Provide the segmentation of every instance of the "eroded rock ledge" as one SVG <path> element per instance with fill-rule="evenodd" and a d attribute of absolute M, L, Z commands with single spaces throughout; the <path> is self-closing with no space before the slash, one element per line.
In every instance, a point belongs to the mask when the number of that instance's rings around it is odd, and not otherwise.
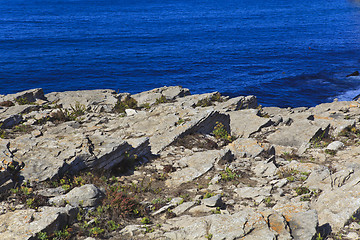
<path fill-rule="evenodd" d="M 357 101 L 325 103 L 311 108 L 294 108 L 260 107 L 255 96 L 242 96 L 230 99 L 216 92 L 192 96 L 188 89 L 175 86 L 160 88 L 134 95 L 107 90 L 63 92 L 44 94 L 41 88 L 0 97 L 0 191 L 2 198 L 0 209 L 0 239 L 51 239 L 57 234 L 66 234 L 73 239 L 84 239 L 90 237 L 113 239 L 305 239 L 358 239 L 360 199 L 360 164 L 359 129 L 360 105 Z M 132 202 L 136 209 L 119 210 L 122 205 L 114 199 L 110 200 L 112 195 Z M 117 218 L 112 215 L 101 215 L 110 211 L 120 214 Z"/>

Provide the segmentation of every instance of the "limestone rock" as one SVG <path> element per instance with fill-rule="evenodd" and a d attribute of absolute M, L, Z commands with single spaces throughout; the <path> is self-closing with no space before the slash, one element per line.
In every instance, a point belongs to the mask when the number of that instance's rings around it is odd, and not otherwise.
<path fill-rule="evenodd" d="M 331 143 L 326 147 L 326 149 L 336 151 L 344 147 L 345 146 L 344 143 L 343 143 L 339 141 L 335 141 Z"/>
<path fill-rule="evenodd" d="M 78 209 L 68 205 L 62 208 L 50 207 L 42 207 L 37 211 L 32 209 L 22 210 L 18 210 L 1 215 L 0 216 L 0 239 L 16 240 L 21 239 L 31 239 L 38 233 L 42 231 L 52 233 L 57 230 L 60 230 L 66 226 L 70 224 L 75 220 Z"/>
<path fill-rule="evenodd" d="M 84 106 L 84 108 L 89 110 L 93 112 L 112 112 L 112 110 L 117 101 L 116 92 L 113 90 L 104 89 L 102 90 L 89 90 L 77 91 L 55 92 L 46 94 L 46 98 L 51 102 L 55 102 L 60 105 L 67 109 L 71 109 L 71 107 L 76 107 L 76 103 L 80 106 Z"/>
<path fill-rule="evenodd" d="M 248 109 L 244 110 L 231 112 L 228 113 L 230 117 L 230 121 L 231 135 L 246 138 L 250 137 L 253 133 L 257 132 L 262 128 L 271 125 L 271 120 L 268 118 L 259 117 L 258 114 L 258 110 L 254 109 Z"/>
<path fill-rule="evenodd" d="M 306 240 L 311 239 L 315 236 L 317 227 L 318 227 L 318 218 L 317 214 L 315 210 L 310 210 L 305 212 L 301 212 L 293 214 L 291 219 L 289 223 L 293 238 L 295 239 L 302 240 Z"/>
<path fill-rule="evenodd" d="M 155 103 L 157 99 L 159 99 L 163 96 L 168 100 L 173 100 L 177 98 L 182 97 L 189 95 L 190 95 L 190 93 L 189 89 L 183 88 L 179 86 L 171 86 L 169 87 L 164 87 L 158 88 L 148 91 L 132 95 L 132 99 L 133 98 L 137 101 L 139 105 L 147 103 L 151 105 Z"/>
<path fill-rule="evenodd" d="M 339 187 L 332 189 L 327 190 L 320 194 L 319 198 L 312 204 L 312 207 L 317 210 L 319 217 L 319 224 L 321 225 L 327 223 L 329 223 L 333 230 L 338 230 L 346 224 L 350 220 L 352 215 L 356 213 L 360 207 L 360 198 L 358 197 L 360 190 L 359 184 L 360 180 L 359 172 L 356 172 L 355 176 L 354 176 L 347 182 L 343 185 Z"/>
<path fill-rule="evenodd" d="M 228 145 L 227 148 L 231 150 L 234 155 L 238 158 L 241 157 L 256 157 L 260 155 L 264 152 L 264 148 L 260 146 L 260 145 L 257 140 L 250 138 L 238 138 L 233 142 Z"/>
<path fill-rule="evenodd" d="M 91 184 L 87 184 L 80 187 L 77 187 L 73 189 L 68 193 L 64 195 L 59 196 L 49 199 L 49 202 L 58 206 L 60 206 L 65 202 L 66 202 L 73 206 L 77 207 L 81 205 L 81 206 L 86 207 L 96 207 L 99 203 L 103 194 L 95 185 Z"/>
<path fill-rule="evenodd" d="M 39 88 L 35 89 L 28 90 L 13 94 L 9 94 L 1 98 L 0 96 L 0 102 L 5 101 L 23 100 L 30 103 L 33 102 L 34 102 L 39 99 L 43 100 L 47 100 L 46 99 L 44 95 L 43 89 Z"/>
<path fill-rule="evenodd" d="M 169 175 L 171 178 L 165 181 L 167 186 L 178 186 L 182 184 L 193 180 L 201 176 L 213 168 L 214 164 L 218 161 L 225 159 L 229 159 L 231 156 L 231 152 L 228 150 L 212 150 L 204 152 L 198 152 L 191 156 L 180 159 L 188 166 L 170 174 Z"/>
<path fill-rule="evenodd" d="M 304 120 L 299 121 L 295 121 L 291 126 L 284 126 L 274 133 L 269 135 L 266 139 L 272 144 L 295 147 L 299 148 L 305 143 L 307 143 L 314 139 L 321 136 L 325 136 L 328 133 L 330 125 L 325 123 L 316 124 L 314 121 Z"/>

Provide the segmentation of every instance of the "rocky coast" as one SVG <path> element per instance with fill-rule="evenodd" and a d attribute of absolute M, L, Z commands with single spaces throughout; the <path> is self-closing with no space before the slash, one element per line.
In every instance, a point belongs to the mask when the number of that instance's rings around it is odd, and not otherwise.
<path fill-rule="evenodd" d="M 278 240 L 360 239 L 360 103 L 356 101 L 324 103 L 310 108 L 305 107 L 295 108 L 261 107 L 255 96 L 225 97 L 216 92 L 191 96 L 189 89 L 175 86 L 159 88 L 137 94 L 119 93 L 112 90 L 97 90 L 44 93 L 42 89 L 34 89 L 14 94 L 0 96 L 0 239 L 167 239 L 233 239 L 256 240 L 261 239 Z"/>

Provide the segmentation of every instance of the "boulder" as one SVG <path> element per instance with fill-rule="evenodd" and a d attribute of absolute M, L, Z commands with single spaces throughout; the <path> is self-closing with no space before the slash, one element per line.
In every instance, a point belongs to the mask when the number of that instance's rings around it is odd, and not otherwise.
<path fill-rule="evenodd" d="M 76 218 L 77 213 L 78 209 L 68 205 L 65 207 L 60 208 L 56 207 L 42 207 L 37 210 L 31 209 L 21 210 L 17 210 L 0 215 L 0 239 L 14 240 L 23 239 L 34 239 L 37 233 L 42 232 L 52 233 L 55 231 L 63 229 L 66 226 L 73 223 Z"/>
<path fill-rule="evenodd" d="M 300 120 L 295 122 L 289 126 L 284 126 L 280 127 L 277 131 L 267 137 L 267 140 L 272 144 L 294 147 L 299 148 L 304 144 L 308 143 L 313 140 L 320 138 L 327 135 L 329 130 L 330 124 L 325 123 L 321 123 L 317 124 L 316 122 L 307 120 Z"/>
<path fill-rule="evenodd" d="M 311 205 L 313 209 L 317 210 L 319 218 L 319 224 L 321 225 L 329 223 L 333 230 L 334 231 L 339 231 L 346 224 L 350 221 L 352 216 L 357 213 L 360 208 L 360 198 L 358 197 L 360 190 L 360 175 L 358 170 L 346 181 L 339 185 L 333 185 L 333 188 L 330 188 L 325 191 L 321 193 L 317 200 Z"/>
<path fill-rule="evenodd" d="M 45 96 L 44 95 L 43 89 L 39 88 L 35 89 L 28 90 L 13 94 L 9 94 L 3 97 L 0 97 L 0 102 L 7 101 L 14 101 L 20 103 L 20 104 L 31 103 L 35 102 L 40 99 L 41 100 L 47 100 Z"/>
<path fill-rule="evenodd" d="M 85 207 L 96 207 L 99 203 L 104 193 L 94 185 L 92 184 L 87 184 L 80 187 L 76 187 L 66 194 L 55 197 L 49 199 L 49 203 L 59 206 L 63 205 L 64 203 L 65 202 L 71 205 L 76 207 L 80 206 Z"/>
<path fill-rule="evenodd" d="M 236 137 L 248 138 L 254 133 L 258 132 L 260 129 L 271 125 L 271 119 L 269 118 L 259 117 L 258 114 L 259 111 L 256 109 L 248 109 L 244 110 L 231 112 L 228 113 L 230 117 L 230 123 L 231 135 L 238 136 Z"/>
<path fill-rule="evenodd" d="M 263 152 L 264 154 L 264 148 L 260 146 L 260 144 L 257 140 L 250 138 L 239 138 L 227 145 L 227 147 L 237 158 L 242 157 L 252 157 L 254 158 L 261 155 Z"/>

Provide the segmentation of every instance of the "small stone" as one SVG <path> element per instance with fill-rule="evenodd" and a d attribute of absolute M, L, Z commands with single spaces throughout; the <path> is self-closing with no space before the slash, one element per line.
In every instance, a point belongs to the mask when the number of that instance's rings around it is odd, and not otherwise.
<path fill-rule="evenodd" d="M 335 141 L 331 143 L 327 146 L 326 150 L 327 149 L 328 150 L 332 150 L 336 151 L 344 147 L 344 143 L 343 143 L 339 141 Z"/>
<path fill-rule="evenodd" d="M 217 195 L 202 200 L 202 204 L 203 204 L 209 207 L 220 207 L 222 204 L 221 198 L 221 194 L 217 194 Z"/>
<path fill-rule="evenodd" d="M 360 224 L 356 223 L 357 222 L 352 222 L 349 226 L 350 229 L 359 230 L 360 228 Z"/>
<path fill-rule="evenodd" d="M 39 130 L 35 130 L 31 132 L 32 136 L 34 136 L 36 138 L 42 136 L 42 132 Z"/>
<path fill-rule="evenodd" d="M 132 116 L 138 113 L 137 112 L 137 111 L 133 109 L 125 109 L 125 112 L 127 116 Z"/>
<path fill-rule="evenodd" d="M 355 240 L 359 239 L 359 235 L 355 232 L 350 232 L 345 236 L 348 238 L 352 240 L 353 238 L 354 240 L 357 239 Z"/>

